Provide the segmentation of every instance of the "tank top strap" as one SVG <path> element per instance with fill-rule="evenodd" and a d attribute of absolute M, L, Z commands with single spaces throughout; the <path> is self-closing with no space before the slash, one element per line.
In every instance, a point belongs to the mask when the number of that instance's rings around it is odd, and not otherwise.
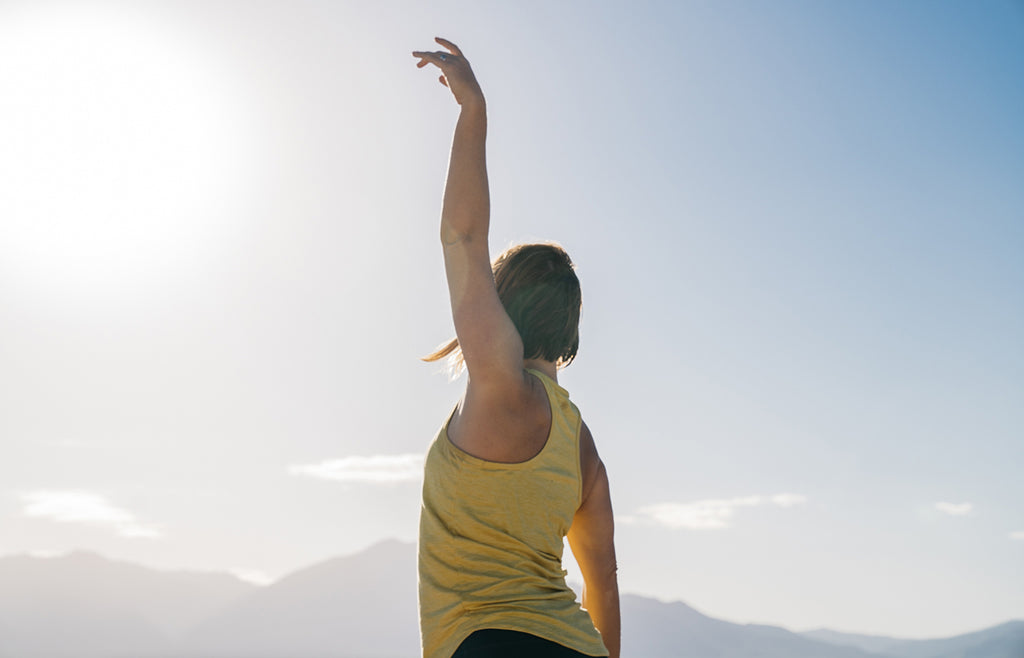
<path fill-rule="evenodd" d="M 579 461 L 579 436 L 581 425 L 581 415 L 577 407 L 571 400 L 568 391 L 547 375 L 537 369 L 526 369 L 537 377 L 545 386 L 551 410 L 551 427 L 547 444 L 542 452 L 548 459 L 554 459 L 573 471 L 578 484 L 577 497 L 577 505 L 582 499 L 582 477 Z"/>
<path fill-rule="evenodd" d="M 579 415 L 579 411 L 571 401 L 569 392 L 556 381 L 541 371 L 535 369 L 527 368 L 526 371 L 534 375 L 541 381 L 545 388 L 550 400 L 560 408 L 566 408 L 570 414 Z"/>

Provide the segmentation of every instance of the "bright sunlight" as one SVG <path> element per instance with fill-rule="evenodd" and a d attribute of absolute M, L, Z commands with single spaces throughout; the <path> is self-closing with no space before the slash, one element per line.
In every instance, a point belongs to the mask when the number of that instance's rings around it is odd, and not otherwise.
<path fill-rule="evenodd" d="M 0 24 L 0 85 L 5 91 L 0 109 L 0 180 L 5 181 L 3 219 L 0 223 L 0 273 L 6 284 L 52 295 L 94 298 L 114 295 L 184 275 L 209 249 L 210 240 L 226 232 L 225 210 L 246 174 L 246 111 L 227 74 L 222 74 L 189 43 L 152 17 L 133 14 L 130 5 L 104 11 L 71 5 L 27 7 Z"/>

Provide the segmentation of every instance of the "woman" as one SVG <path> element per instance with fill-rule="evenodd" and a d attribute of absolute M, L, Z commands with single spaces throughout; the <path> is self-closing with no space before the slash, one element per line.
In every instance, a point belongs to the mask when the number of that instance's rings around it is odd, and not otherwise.
<path fill-rule="evenodd" d="M 419 594 L 423 654 L 425 658 L 619 656 L 619 608 L 609 483 L 591 434 L 557 379 L 558 369 L 570 363 L 577 352 L 580 293 L 572 263 L 560 247 L 548 244 L 514 246 L 491 264 L 488 250 L 489 196 L 485 160 L 486 102 L 468 61 L 453 43 L 437 38 L 447 52 L 414 52 L 418 67 L 433 65 L 441 69 L 440 79 L 461 106 L 453 140 L 443 204 L 440 234 L 457 338 L 427 358 L 430 362 L 450 355 L 469 372 L 466 392 L 432 443 L 426 460 L 419 547 Z M 561 557 L 566 535 L 584 577 L 583 610 L 565 583 Z"/>

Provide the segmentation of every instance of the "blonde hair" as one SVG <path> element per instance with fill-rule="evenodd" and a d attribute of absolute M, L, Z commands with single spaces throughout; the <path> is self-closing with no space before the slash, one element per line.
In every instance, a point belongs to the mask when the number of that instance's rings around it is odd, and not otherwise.
<path fill-rule="evenodd" d="M 539 358 L 554 362 L 562 369 L 574 360 L 579 346 L 578 328 L 582 301 L 580 285 L 571 259 L 562 247 L 554 243 L 537 243 L 512 246 L 497 257 L 491 266 L 499 298 L 522 339 L 525 359 Z M 443 344 L 421 360 L 432 362 L 448 357 L 450 374 L 457 376 L 465 366 L 457 337 Z"/>

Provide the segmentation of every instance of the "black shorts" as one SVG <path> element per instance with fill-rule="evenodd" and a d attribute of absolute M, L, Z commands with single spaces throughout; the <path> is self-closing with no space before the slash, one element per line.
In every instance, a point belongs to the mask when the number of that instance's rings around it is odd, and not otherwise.
<path fill-rule="evenodd" d="M 584 654 L 552 641 L 522 632 L 498 629 L 477 630 L 460 644 L 452 658 L 522 658 L 526 656 L 533 658 L 593 658 Z"/>

